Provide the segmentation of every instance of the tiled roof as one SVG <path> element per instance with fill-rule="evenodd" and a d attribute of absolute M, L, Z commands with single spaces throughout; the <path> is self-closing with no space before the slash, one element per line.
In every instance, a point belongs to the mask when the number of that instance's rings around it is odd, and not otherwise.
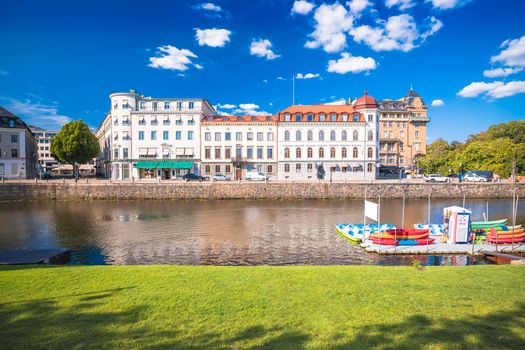
<path fill-rule="evenodd" d="M 258 116 L 247 116 L 249 115 L 241 116 L 228 115 L 224 116 L 220 116 L 204 117 L 201 122 L 224 123 L 234 123 L 245 122 L 243 123 L 253 122 L 262 123 L 260 122 L 271 123 L 276 122 L 276 117 L 272 115 Z"/>
<path fill-rule="evenodd" d="M 334 105 L 319 104 L 315 105 L 292 105 L 281 111 L 278 113 L 281 114 L 287 113 L 294 114 L 300 113 L 303 114 L 307 114 L 309 113 L 316 114 L 325 113 L 323 114 L 338 113 L 336 114 L 345 113 L 350 114 L 355 112 L 354 106 L 350 105 Z"/>
<path fill-rule="evenodd" d="M 377 101 L 373 97 L 368 95 L 367 91 L 365 89 L 364 95 L 357 100 L 354 105 L 355 109 L 373 108 L 377 108 Z"/>
<path fill-rule="evenodd" d="M 27 125 L 17 116 L 12 113 L 6 109 L 0 106 L 0 127 L 7 128 L 22 128 L 26 129 Z"/>

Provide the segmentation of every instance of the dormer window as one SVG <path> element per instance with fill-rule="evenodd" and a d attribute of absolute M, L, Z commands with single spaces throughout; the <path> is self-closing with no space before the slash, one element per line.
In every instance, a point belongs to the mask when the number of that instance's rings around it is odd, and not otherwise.
<path fill-rule="evenodd" d="M 348 120 L 348 114 L 342 114 L 342 121 L 347 122 Z"/>
<path fill-rule="evenodd" d="M 170 109 L 170 103 L 171 102 L 168 101 L 164 102 L 164 109 L 166 109 L 166 110 Z"/>
<path fill-rule="evenodd" d="M 337 115 L 334 113 L 333 112 L 330 116 L 330 121 L 332 122 L 336 122 L 337 120 Z"/>
<path fill-rule="evenodd" d="M 319 120 L 320 122 L 324 122 L 326 119 L 325 114 L 321 113 L 319 116 Z"/>
<path fill-rule="evenodd" d="M 291 117 L 290 114 L 285 114 L 284 116 L 284 120 L 285 122 L 289 122 L 291 121 Z"/>
<path fill-rule="evenodd" d="M 238 116 L 237 119 L 237 121 L 241 122 L 242 121 L 242 117 L 240 116 Z"/>
<path fill-rule="evenodd" d="M 139 108 L 140 110 L 144 110 L 146 106 L 146 103 L 143 101 L 142 100 L 139 104 Z"/>
<path fill-rule="evenodd" d="M 254 116 L 251 118 L 252 122 L 256 122 L 257 120 L 258 119 Z"/>
<path fill-rule="evenodd" d="M 308 122 L 312 122 L 313 120 L 313 114 L 308 114 L 307 116 L 307 120 Z"/>
<path fill-rule="evenodd" d="M 300 114 L 296 114 L 295 117 L 295 121 L 297 122 L 301 122 L 302 118 L 302 115 Z"/>
<path fill-rule="evenodd" d="M 353 119 L 354 122 L 358 122 L 359 120 L 359 114 L 354 114 Z"/>

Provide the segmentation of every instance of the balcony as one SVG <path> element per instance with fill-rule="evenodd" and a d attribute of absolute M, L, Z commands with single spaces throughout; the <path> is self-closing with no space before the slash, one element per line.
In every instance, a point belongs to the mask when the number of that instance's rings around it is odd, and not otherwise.
<path fill-rule="evenodd" d="M 158 125 L 158 121 L 156 120 L 152 120 L 151 123 L 151 125 L 155 126 Z"/>
<path fill-rule="evenodd" d="M 164 126 L 167 126 L 171 124 L 172 123 L 168 120 L 164 120 L 163 123 Z"/>
<path fill-rule="evenodd" d="M 137 123 L 140 125 L 146 125 L 146 121 L 145 120 L 141 120 Z"/>

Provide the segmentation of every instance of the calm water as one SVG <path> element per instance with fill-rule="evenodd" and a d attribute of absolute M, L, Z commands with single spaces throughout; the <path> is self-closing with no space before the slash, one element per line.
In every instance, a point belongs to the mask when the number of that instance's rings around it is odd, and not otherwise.
<path fill-rule="evenodd" d="M 26 202 L 0 203 L 0 249 L 30 249 L 63 247 L 73 249 L 73 263 L 90 264 L 173 264 L 196 265 L 252 265 L 267 264 L 274 265 L 307 264 L 323 265 L 330 264 L 412 264 L 413 257 L 381 257 L 367 254 L 360 246 L 351 245 L 335 233 L 334 224 L 363 222 L 363 200 L 261 201 L 158 201 Z M 427 221 L 427 200 L 409 200 L 405 210 L 405 225 Z M 398 200 L 383 200 L 381 210 L 382 221 L 401 225 L 402 202 Z M 489 204 L 489 219 L 511 217 L 512 200 L 491 200 Z M 427 265 L 468 264 L 470 258 L 460 257 L 416 257 Z M 460 200 L 433 200 L 431 206 L 431 223 L 442 222 L 442 207 L 449 205 L 462 205 Z M 473 220 L 482 220 L 486 204 L 485 200 L 467 200 L 466 207 L 473 210 Z M 525 205 L 521 203 L 518 212 L 518 223 L 525 223 Z"/>

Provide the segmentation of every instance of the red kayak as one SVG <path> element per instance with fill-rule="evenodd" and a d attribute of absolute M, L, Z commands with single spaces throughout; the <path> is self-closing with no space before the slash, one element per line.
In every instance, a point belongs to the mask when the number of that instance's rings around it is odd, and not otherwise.
<path fill-rule="evenodd" d="M 433 243 L 435 239 L 434 238 L 414 239 L 398 239 L 398 240 L 386 238 L 384 239 L 369 238 L 374 244 L 387 245 L 422 245 L 431 244 Z"/>
<path fill-rule="evenodd" d="M 506 238 L 502 238 L 498 237 L 498 239 L 489 237 L 487 240 L 489 243 L 496 244 L 504 244 L 517 243 L 521 243 L 525 241 L 525 237 L 515 238 L 510 238 L 512 237 Z"/>

